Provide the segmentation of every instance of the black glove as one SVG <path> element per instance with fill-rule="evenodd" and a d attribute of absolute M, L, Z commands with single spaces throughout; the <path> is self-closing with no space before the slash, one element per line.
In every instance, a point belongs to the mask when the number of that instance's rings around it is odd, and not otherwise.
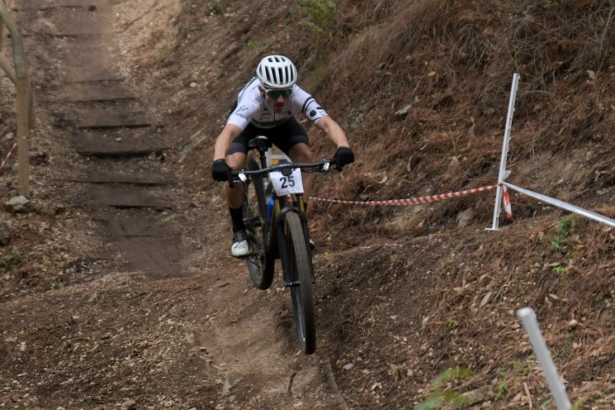
<path fill-rule="evenodd" d="M 212 172 L 212 176 L 214 180 L 219 181 L 226 181 L 231 179 L 231 168 L 229 167 L 224 159 L 218 159 L 213 162 Z"/>
<path fill-rule="evenodd" d="M 344 166 L 354 162 L 354 154 L 352 150 L 348 147 L 339 147 L 334 155 L 333 159 L 336 165 L 337 171 L 341 171 Z"/>

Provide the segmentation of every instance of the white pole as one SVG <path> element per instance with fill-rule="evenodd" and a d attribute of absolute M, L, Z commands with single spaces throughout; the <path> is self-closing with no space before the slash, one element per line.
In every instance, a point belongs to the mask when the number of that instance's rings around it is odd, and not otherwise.
<path fill-rule="evenodd" d="M 605 224 L 615 228 L 615 219 L 610 218 L 565 202 L 527 189 L 522 188 L 506 182 L 504 182 L 504 185 L 511 189 L 544 202 L 563 209 L 588 218 Z"/>
<path fill-rule="evenodd" d="M 535 313 L 532 308 L 526 307 L 517 311 L 517 314 L 521 320 L 527 333 L 528 333 L 533 349 L 540 363 L 557 406 L 557 410 L 568 410 L 572 407 L 567 395 L 565 387 L 561 381 L 556 369 L 545 341 L 538 326 Z"/>
<path fill-rule="evenodd" d="M 507 177 L 506 170 L 506 165 L 513 117 L 516 95 L 518 88 L 518 84 L 520 77 L 519 73 L 514 73 L 513 78 L 510 97 L 504 136 L 503 146 L 501 156 L 501 160 L 498 179 L 498 183 L 502 183 Z M 500 213 L 502 194 L 502 187 L 498 186 L 496 193 L 494 212 L 492 228 L 487 228 L 487 230 L 498 230 L 498 220 Z"/>

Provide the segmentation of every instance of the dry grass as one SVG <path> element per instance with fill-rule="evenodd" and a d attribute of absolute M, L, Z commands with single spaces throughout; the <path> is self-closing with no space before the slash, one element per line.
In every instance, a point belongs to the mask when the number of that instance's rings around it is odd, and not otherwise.
<path fill-rule="evenodd" d="M 346 130 L 358 160 L 341 174 L 318 175 L 314 194 L 322 197 L 355 200 L 382 200 L 437 194 L 496 183 L 512 74 L 521 73 L 509 158 L 512 182 L 613 217 L 615 210 L 605 207 L 615 196 L 615 179 L 612 174 L 615 147 L 610 138 L 615 121 L 614 67 L 615 33 L 612 27 L 615 1 L 584 0 L 503 2 L 389 1 L 339 2 L 326 34 L 318 34 L 301 23 L 309 17 L 300 5 L 266 1 L 252 6 L 253 14 L 233 25 L 235 43 L 219 53 L 217 76 L 209 89 L 215 99 L 226 102 L 201 115 L 204 120 L 222 118 L 239 88 L 237 67 L 254 67 L 263 53 L 278 52 L 291 56 L 300 68 L 301 82 Z M 348 266 L 322 271 L 338 276 L 318 283 L 335 298 L 346 286 L 357 287 L 362 293 L 349 292 L 345 311 L 352 311 L 360 301 L 366 303 L 349 321 L 361 329 L 354 333 L 340 325 L 339 341 L 351 334 L 370 343 L 385 343 L 368 332 L 376 327 L 364 318 L 365 311 L 382 302 L 408 303 L 407 315 L 420 324 L 419 312 L 434 312 L 412 347 L 428 342 L 436 357 L 401 349 L 398 357 L 385 357 L 424 372 L 408 381 L 413 401 L 418 387 L 445 365 L 456 364 L 478 370 L 477 376 L 456 387 L 460 391 L 478 386 L 503 384 L 497 404 L 510 403 L 526 381 L 535 399 L 549 396 L 540 372 L 514 313 L 522 305 L 534 306 L 561 372 L 573 386 L 582 386 L 572 394 L 574 400 L 609 387 L 606 379 L 583 391 L 595 375 L 611 373 L 615 340 L 610 335 L 612 319 L 612 255 L 615 242 L 611 229 L 583 219 L 576 220 L 570 235 L 562 239 L 558 222 L 566 214 L 533 199 L 512 193 L 514 220 L 500 220 L 505 230 L 482 237 L 483 228 L 492 225 L 493 191 L 418 207 L 366 207 L 313 203 L 312 237 L 330 252 L 371 243 L 377 245 L 347 258 L 338 254 L 331 258 Z M 419 302 L 432 305 L 416 307 L 403 296 L 386 290 L 394 276 L 403 271 L 413 282 L 399 286 L 400 293 L 413 286 L 426 293 Z M 317 157 L 330 157 L 335 148 L 314 128 L 308 125 Z M 234 55 L 243 34 L 253 42 L 268 41 L 267 48 Z M 475 217 L 468 229 L 457 228 L 457 214 L 472 207 Z M 367 387 L 387 376 L 386 370 L 379 374 L 361 374 Z M 390 238 L 402 249 L 394 262 L 394 248 L 378 245 Z M 395 115 L 396 110 L 411 104 L 407 116 Z M 518 402 L 516 408 L 528 408 L 527 403 Z M 571 320 L 577 320 L 577 327 L 568 327 Z M 337 299 L 331 309 L 340 311 Z"/>

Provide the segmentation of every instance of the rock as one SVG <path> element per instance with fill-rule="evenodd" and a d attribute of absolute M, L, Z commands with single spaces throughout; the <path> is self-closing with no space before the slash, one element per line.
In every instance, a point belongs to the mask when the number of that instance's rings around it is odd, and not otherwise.
<path fill-rule="evenodd" d="M 459 213 L 456 219 L 457 222 L 459 227 L 464 227 L 468 225 L 473 219 L 475 215 L 473 210 L 474 209 L 470 208 L 460 213 Z"/>
<path fill-rule="evenodd" d="M 128 399 L 130 400 L 126 400 L 121 406 L 121 410 L 135 410 L 137 409 L 136 405 L 136 401 L 132 399 Z"/>
<path fill-rule="evenodd" d="M 7 211 L 14 213 L 26 213 L 30 211 L 30 201 L 23 196 L 20 195 L 12 198 L 4 204 Z"/>
<path fill-rule="evenodd" d="M 7 224 L 2 222 L 1 224 L 0 222 L 0 246 L 6 246 L 11 242 L 12 238 L 12 233 L 10 228 Z"/>
<path fill-rule="evenodd" d="M 49 215 L 57 215 L 66 212 L 66 208 L 64 205 L 56 203 L 53 204 L 48 207 L 48 211 Z"/>

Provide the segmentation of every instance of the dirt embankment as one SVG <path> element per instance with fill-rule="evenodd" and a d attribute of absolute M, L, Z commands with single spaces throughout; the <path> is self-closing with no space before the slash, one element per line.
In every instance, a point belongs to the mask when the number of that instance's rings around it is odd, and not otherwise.
<path fill-rule="evenodd" d="M 39 106 L 39 127 L 33 135 L 33 210 L 25 215 L 1 213 L 13 231 L 13 242 L 2 249 L 2 278 L 0 403 L 8 408 L 243 408 L 412 408 L 436 392 L 469 393 L 473 408 L 555 408 L 515 311 L 532 305 L 573 402 L 582 408 L 611 408 L 613 359 L 613 232 L 610 227 L 567 214 L 530 198 L 512 193 L 514 220 L 501 219 L 502 231 L 490 232 L 494 194 L 484 193 L 421 206 L 397 208 L 313 204 L 312 233 L 316 243 L 318 350 L 314 357 L 298 357 L 288 295 L 277 283 L 266 293 L 251 288 L 244 265 L 228 258 L 228 222 L 219 186 L 208 177 L 214 140 L 237 93 L 264 54 L 282 53 L 298 63 L 301 83 L 347 131 L 358 161 L 342 173 L 316 179 L 316 196 L 360 201 L 405 198 L 473 188 L 496 182 L 512 73 L 521 74 L 509 158 L 510 182 L 615 218 L 613 166 L 615 146 L 609 138 L 615 125 L 615 39 L 613 3 L 576 0 L 515 3 L 418 1 L 360 2 L 309 0 L 300 2 L 164 1 L 105 2 L 85 10 L 17 3 L 13 9 L 25 30 Z M 82 102 L 60 103 L 76 61 L 81 72 L 107 64 L 136 98 L 127 104 L 95 102 L 95 109 L 147 112 L 152 125 L 144 131 L 81 132 L 75 110 L 91 109 Z M 130 188 L 164 200 L 164 206 L 125 210 L 96 201 L 88 185 L 74 181 L 74 176 L 107 170 L 172 180 L 165 186 Z M 160 141 L 164 149 L 129 158 L 83 155 L 82 142 L 104 139 L 110 143 Z M 0 147 L 9 151 L 13 93 L 1 96 Z M 57 36 L 75 25 L 75 17 L 100 24 L 102 38 Z M 334 149 L 315 128 L 307 124 L 317 157 L 329 156 Z M 3 201 L 15 194 L 15 171 L 2 172 Z M 451 367 L 469 371 L 434 388 L 433 379 Z M 190 152 L 181 151 L 193 137 L 204 141 Z M 104 58 L 93 64 L 89 50 Z M 126 221 L 145 220 L 151 225 L 133 225 Z M 0 86 L 10 91 L 12 85 L 3 78 Z"/>

